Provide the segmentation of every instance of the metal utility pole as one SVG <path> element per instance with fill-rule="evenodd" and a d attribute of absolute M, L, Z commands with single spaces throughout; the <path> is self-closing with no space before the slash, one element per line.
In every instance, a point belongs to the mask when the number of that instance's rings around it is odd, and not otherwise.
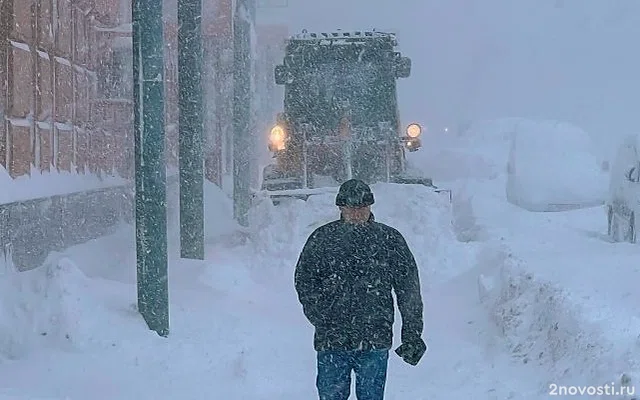
<path fill-rule="evenodd" d="M 179 165 L 180 187 L 180 246 L 182 258 L 197 259 L 204 260 L 204 203 L 203 194 L 204 172 L 203 149 L 203 102 L 202 71 L 203 53 L 201 28 L 202 12 L 202 0 L 178 0 L 178 72 L 179 94 Z"/>
<path fill-rule="evenodd" d="M 166 219 L 166 188 L 164 102 L 164 71 L 162 3 L 155 0 L 132 0 L 133 43 L 135 156 L 135 199 L 138 309 L 151 330 L 155 331 L 161 336 L 167 336 L 169 331 L 168 288 L 168 269 Z"/>
<path fill-rule="evenodd" d="M 234 188 L 233 192 L 234 208 L 234 216 L 241 226 L 248 226 L 248 213 L 251 201 L 249 189 L 251 166 L 249 154 L 251 146 L 251 104 L 252 100 L 251 85 L 251 32 L 255 19 L 255 0 L 236 0 L 236 6 L 233 21 L 234 57 L 234 90 L 233 113 L 233 132 L 234 136 L 233 147 L 233 176 Z"/>

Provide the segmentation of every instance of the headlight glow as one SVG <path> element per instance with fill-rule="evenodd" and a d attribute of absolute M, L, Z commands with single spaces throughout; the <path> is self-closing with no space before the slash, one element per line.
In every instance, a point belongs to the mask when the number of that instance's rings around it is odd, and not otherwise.
<path fill-rule="evenodd" d="M 269 139 L 270 149 L 273 151 L 280 151 L 285 149 L 285 143 L 286 133 L 283 127 L 276 125 L 271 130 Z"/>
<path fill-rule="evenodd" d="M 421 130 L 422 130 L 420 125 L 416 123 L 411 123 L 413 124 L 408 125 L 406 131 L 407 135 L 412 138 L 416 138 L 421 135 Z"/>

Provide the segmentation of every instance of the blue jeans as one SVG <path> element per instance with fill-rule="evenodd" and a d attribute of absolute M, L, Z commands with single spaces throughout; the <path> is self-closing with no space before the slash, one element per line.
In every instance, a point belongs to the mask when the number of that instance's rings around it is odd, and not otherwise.
<path fill-rule="evenodd" d="M 317 367 L 318 371 L 316 382 L 320 400 L 347 400 L 350 394 L 351 384 L 351 371 L 355 371 L 356 381 L 356 394 L 357 400 L 383 400 L 387 374 L 388 356 L 388 350 L 356 350 L 354 351 L 320 351 L 317 355 Z"/>

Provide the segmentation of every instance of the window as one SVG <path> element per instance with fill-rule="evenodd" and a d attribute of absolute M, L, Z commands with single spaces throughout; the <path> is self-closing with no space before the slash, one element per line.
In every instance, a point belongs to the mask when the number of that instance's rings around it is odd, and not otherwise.
<path fill-rule="evenodd" d="M 119 47 L 113 50 L 110 59 L 105 60 L 99 64 L 99 89 L 100 97 L 114 99 L 119 98 L 132 99 L 133 95 L 132 56 L 132 52 L 131 48 Z"/>

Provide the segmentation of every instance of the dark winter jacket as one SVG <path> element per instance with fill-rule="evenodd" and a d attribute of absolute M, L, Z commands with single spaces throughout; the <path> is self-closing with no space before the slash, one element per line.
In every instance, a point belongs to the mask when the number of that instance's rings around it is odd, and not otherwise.
<path fill-rule="evenodd" d="M 394 320 L 394 306 L 391 290 L 395 291 L 402 320 L 402 343 L 410 343 L 420 339 L 423 328 L 423 303 L 421 298 L 419 276 L 415 260 L 403 237 L 396 229 L 374 221 L 373 217 L 363 225 L 350 224 L 341 219 L 322 226 L 311 234 L 302 251 L 295 270 L 295 286 L 305 315 L 315 328 L 314 347 L 317 351 L 328 350 L 389 349 L 392 345 L 392 327 Z"/>

